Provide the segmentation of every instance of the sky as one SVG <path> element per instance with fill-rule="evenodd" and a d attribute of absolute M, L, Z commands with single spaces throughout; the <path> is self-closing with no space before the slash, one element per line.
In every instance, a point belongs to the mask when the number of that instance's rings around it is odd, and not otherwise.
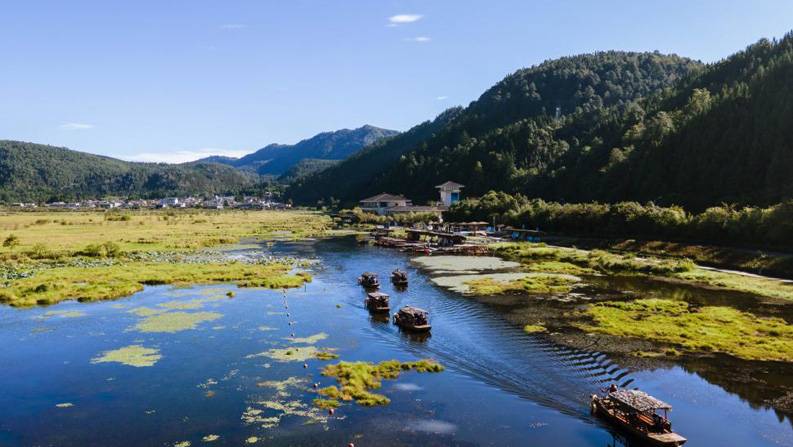
<path fill-rule="evenodd" d="M 793 0 L 676 0 L 654 1 L 620 0 L 286 0 L 278 1 L 256 0 L 139 0 L 126 2 L 101 0 L 1 0 L 0 13 L 0 138 L 48 144 L 135 161 L 183 162 L 211 154 L 239 156 L 271 143 L 294 143 L 320 132 L 368 124 L 403 131 L 455 105 L 467 105 L 493 84 L 515 70 L 562 56 L 611 49 L 673 53 L 713 63 L 764 37 L 780 37 L 793 28 Z"/>

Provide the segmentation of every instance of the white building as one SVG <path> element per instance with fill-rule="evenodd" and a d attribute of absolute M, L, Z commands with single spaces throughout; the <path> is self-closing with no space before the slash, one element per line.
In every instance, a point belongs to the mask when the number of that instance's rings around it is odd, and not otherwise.
<path fill-rule="evenodd" d="M 389 209 L 397 207 L 407 207 L 412 206 L 412 201 L 403 196 L 384 193 L 383 193 L 364 199 L 360 201 L 360 206 L 363 211 L 384 215 L 388 213 Z"/>
<path fill-rule="evenodd" d="M 436 186 L 440 193 L 440 199 L 443 206 L 449 207 L 460 200 L 460 193 L 464 185 L 452 181 L 448 181 L 440 185 Z"/>

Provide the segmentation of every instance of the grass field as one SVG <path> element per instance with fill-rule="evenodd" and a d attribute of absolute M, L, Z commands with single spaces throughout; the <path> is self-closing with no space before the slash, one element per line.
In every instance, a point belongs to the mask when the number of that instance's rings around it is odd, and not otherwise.
<path fill-rule="evenodd" d="M 71 299 L 89 301 L 119 298 L 139 291 L 147 284 L 184 284 L 233 282 L 240 286 L 278 288 L 298 286 L 311 279 L 307 274 L 290 274 L 293 265 L 281 261 L 248 263 L 230 261 L 222 257 L 191 259 L 190 255 L 210 247 L 238 242 L 241 238 L 299 238 L 324 234 L 330 230 L 330 219 L 318 213 L 291 211 L 252 211 L 149 210 L 132 212 L 0 212 L 0 262 L 0 276 L 4 287 L 0 292 L 0 301 L 14 306 L 27 306 L 49 304 Z M 183 260 L 174 254 L 186 255 Z"/>

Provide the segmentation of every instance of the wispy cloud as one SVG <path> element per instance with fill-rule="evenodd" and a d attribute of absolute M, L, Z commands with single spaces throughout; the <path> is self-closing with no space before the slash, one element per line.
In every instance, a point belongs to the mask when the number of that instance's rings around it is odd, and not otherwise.
<path fill-rule="evenodd" d="M 415 37 L 405 38 L 404 40 L 408 42 L 423 43 L 427 43 L 431 41 L 431 38 L 427 36 L 419 36 Z"/>
<path fill-rule="evenodd" d="M 144 162 L 173 163 L 181 163 L 193 161 L 210 156 L 214 155 L 232 157 L 238 158 L 248 154 L 250 151 L 221 149 L 215 148 L 200 148 L 193 150 L 178 150 L 158 152 L 150 152 L 142 153 L 130 156 L 126 156 L 120 157 L 126 160 Z"/>
<path fill-rule="evenodd" d="M 449 96 L 437 96 L 435 99 L 439 101 L 443 101 L 449 98 L 447 97 Z"/>
<path fill-rule="evenodd" d="M 91 124 L 84 123 L 68 122 L 70 123 L 65 123 L 58 126 L 60 130 L 84 130 L 93 129 L 95 126 Z"/>
<path fill-rule="evenodd" d="M 388 18 L 388 26 L 396 26 L 409 23 L 412 23 L 422 19 L 424 15 L 416 14 L 398 14 Z"/>
<path fill-rule="evenodd" d="M 247 25 L 238 23 L 227 23 L 229 24 L 224 24 L 220 25 L 220 29 L 225 30 L 236 30 L 243 29 L 247 28 Z"/>

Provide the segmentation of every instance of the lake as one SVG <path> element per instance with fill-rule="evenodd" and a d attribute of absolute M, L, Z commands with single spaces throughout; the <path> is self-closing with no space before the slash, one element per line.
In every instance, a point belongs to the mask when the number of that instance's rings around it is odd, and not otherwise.
<path fill-rule="evenodd" d="M 94 303 L 70 302 L 44 308 L 0 308 L 0 446 L 182 446 L 193 445 L 344 446 L 353 441 L 356 446 L 592 446 L 631 445 L 589 413 L 589 396 L 612 382 L 635 386 L 672 404 L 674 429 L 689 439 L 689 446 L 793 446 L 793 428 L 788 417 L 762 404 L 763 387 L 730 381 L 746 367 L 789 384 L 792 369 L 782 365 L 748 365 L 723 359 L 650 363 L 621 362 L 595 350 L 559 345 L 543 335 L 526 334 L 512 316 L 516 304 L 502 305 L 497 298 L 473 299 L 437 286 L 407 255 L 393 250 L 357 245 L 353 237 L 281 243 L 228 251 L 231 256 L 242 256 L 263 250 L 317 260 L 310 269 L 315 279 L 304 287 L 284 292 L 213 285 L 182 288 L 156 285 L 125 299 Z M 392 400 L 388 406 L 366 407 L 346 402 L 332 414 L 312 407 L 315 382 L 321 387 L 337 384 L 334 378 L 321 376 L 322 367 L 339 361 L 304 360 L 300 354 L 317 350 L 338 354 L 344 361 L 365 361 L 435 359 L 447 368 L 441 373 L 405 372 L 376 391 Z M 409 304 L 429 310 L 433 327 L 430 337 L 406 336 L 389 322 L 372 318 L 363 306 L 365 293 L 355 280 L 362 271 L 378 272 L 393 309 Z M 699 293 L 627 280 L 597 286 L 630 289 L 649 294 Z M 410 287 L 397 292 L 386 279 L 397 266 L 409 272 Z"/>

